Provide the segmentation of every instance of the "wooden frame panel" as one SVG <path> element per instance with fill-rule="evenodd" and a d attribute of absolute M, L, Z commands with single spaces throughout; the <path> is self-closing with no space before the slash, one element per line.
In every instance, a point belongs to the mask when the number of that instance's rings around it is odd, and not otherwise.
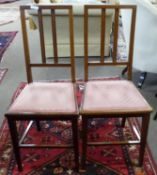
<path fill-rule="evenodd" d="M 84 55 L 85 63 L 84 67 L 85 75 L 84 77 L 85 81 L 88 81 L 88 77 L 89 73 L 88 68 L 89 70 L 89 66 L 109 66 L 126 65 L 128 68 L 128 79 L 131 80 L 132 76 L 132 66 L 133 56 L 134 36 L 135 31 L 136 13 L 136 6 L 132 5 L 85 5 L 84 10 Z M 100 57 L 100 61 L 93 62 L 89 62 L 88 57 L 89 59 L 88 50 L 88 16 L 89 10 L 93 10 L 91 9 L 100 10 L 101 10 L 101 40 L 100 47 L 101 45 Z M 131 28 L 130 37 L 129 48 L 128 61 L 117 61 L 117 54 L 118 38 L 119 18 L 120 10 L 131 10 Z M 102 19 L 104 19 L 106 13 L 103 12 L 107 10 L 114 10 L 115 14 L 114 19 L 114 29 L 113 34 L 114 38 L 113 43 L 113 52 L 112 61 L 108 62 L 104 62 L 104 47 L 105 39 L 104 41 L 105 33 L 104 34 L 105 30 L 106 21 Z"/>
<path fill-rule="evenodd" d="M 32 82 L 33 81 L 32 70 L 33 67 L 67 67 L 71 68 L 71 76 L 72 82 L 75 82 L 75 67 L 74 48 L 74 38 L 73 19 L 73 15 L 72 6 L 68 5 L 51 5 L 53 6 L 45 5 L 40 5 L 36 6 L 38 18 L 39 28 L 39 32 L 41 49 L 42 63 L 31 63 L 30 53 L 30 49 L 28 39 L 27 29 L 26 20 L 26 16 L 25 14 L 27 10 L 31 10 L 33 6 L 27 5 L 26 6 L 22 6 L 20 7 L 21 19 L 22 28 L 23 38 L 24 49 L 26 68 L 27 74 L 27 78 L 28 82 Z M 58 61 L 58 53 L 59 51 L 57 47 L 56 23 L 55 14 L 55 10 L 67 10 L 67 14 L 69 17 L 69 31 L 70 51 L 70 63 L 68 64 L 59 64 Z M 50 10 L 51 14 L 52 34 L 53 45 L 54 59 L 54 64 L 49 64 L 46 62 L 45 43 L 44 35 L 43 16 L 42 10 Z"/>

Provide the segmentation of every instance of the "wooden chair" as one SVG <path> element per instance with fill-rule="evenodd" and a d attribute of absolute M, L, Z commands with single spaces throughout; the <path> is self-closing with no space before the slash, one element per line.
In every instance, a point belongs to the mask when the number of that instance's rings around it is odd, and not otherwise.
<path fill-rule="evenodd" d="M 72 6 L 68 5 L 64 6 L 60 5 L 45 6 L 47 5 L 34 6 L 37 12 L 39 23 L 39 32 L 41 49 L 41 53 L 42 59 L 39 63 L 34 61 L 30 55 L 31 46 L 30 48 L 28 29 L 26 19 L 26 11 L 32 9 L 32 6 L 27 5 L 20 7 L 23 38 L 25 59 L 27 74 L 28 83 L 17 98 L 9 108 L 8 112 L 5 115 L 7 118 L 11 136 L 13 147 L 14 152 L 19 171 L 23 170 L 21 159 L 20 148 L 74 148 L 75 164 L 77 172 L 79 167 L 78 138 L 77 122 L 78 114 L 78 110 L 75 95 L 75 74 L 74 47 L 73 24 L 73 15 Z M 36 121 L 37 127 L 40 131 L 40 124 L 39 122 L 44 120 L 52 121 L 55 120 L 60 120 L 71 121 L 72 125 L 72 143 L 68 144 L 56 144 L 52 145 L 27 144 L 23 142 L 28 132 L 31 127 L 32 121 Z M 56 27 L 55 14 L 56 10 L 61 10 L 68 13 L 69 19 L 69 28 L 70 58 L 70 63 L 59 63 L 57 55 L 59 51 L 57 48 L 56 31 Z M 41 68 L 66 67 L 70 69 L 72 81 L 68 82 L 33 82 L 32 69 L 37 67 Z M 49 10 L 51 14 L 52 29 L 53 43 L 54 53 L 55 59 L 51 63 L 47 61 L 45 54 L 44 36 L 43 32 L 44 28 L 43 24 L 42 15 L 43 10 Z M 17 121 L 23 122 L 24 121 L 31 121 L 21 137 L 20 136 L 20 140 L 18 134 L 18 129 L 16 125 Z M 37 58 L 39 58 L 39 54 L 37 54 Z"/>
<path fill-rule="evenodd" d="M 82 103 L 80 110 L 80 114 L 82 117 L 83 142 L 82 147 L 82 168 L 85 169 L 87 146 L 117 145 L 132 144 L 140 144 L 139 157 L 139 165 L 141 166 L 143 162 L 143 159 L 146 142 L 148 128 L 149 122 L 149 117 L 152 110 L 150 106 L 131 81 L 132 69 L 133 52 L 134 40 L 134 36 L 136 13 L 136 6 L 132 5 L 85 5 L 84 10 L 84 41 L 85 55 L 84 59 L 85 83 L 85 88 L 84 95 Z M 142 117 L 141 132 L 141 139 L 139 134 L 137 136 L 138 140 L 108 141 L 110 142 L 89 142 L 87 138 L 87 132 L 88 120 L 94 118 L 123 118 L 122 126 L 124 126 L 125 121 L 126 117 Z M 88 15 L 91 10 L 100 10 L 101 14 L 101 43 L 100 60 L 93 61 L 89 60 L 88 55 L 88 29 Z M 130 42 L 127 60 L 121 60 L 117 59 L 118 41 L 119 19 L 119 15 L 121 10 L 130 10 L 131 15 L 130 36 Z M 128 67 L 128 80 L 115 80 L 93 81 L 89 81 L 88 77 L 89 71 L 89 67 L 94 66 L 125 66 L 126 64 Z M 113 39 L 113 44 L 112 57 L 110 60 L 104 59 L 104 55 L 105 29 L 105 15 L 107 10 L 114 10 L 115 12 L 114 20 Z"/>

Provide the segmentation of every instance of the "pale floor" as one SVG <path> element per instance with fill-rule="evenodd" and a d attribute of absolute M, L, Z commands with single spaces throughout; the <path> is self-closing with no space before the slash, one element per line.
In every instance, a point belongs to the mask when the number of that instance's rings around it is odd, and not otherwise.
<path fill-rule="evenodd" d="M 0 65 L 0 67 L 5 67 L 9 69 L 5 77 L 0 85 L 0 126 L 4 118 L 4 114 L 6 111 L 10 103 L 13 94 L 20 82 L 26 81 L 25 68 L 24 63 L 23 48 L 22 44 L 20 23 L 19 18 L 18 20 L 12 23 L 6 25 L 0 26 L 0 32 L 5 31 L 18 31 L 18 33 L 11 45 L 7 50 L 7 52 L 5 52 L 3 61 Z M 148 142 L 152 152 L 153 156 L 157 163 L 157 137 L 155 136 L 157 132 L 157 121 L 153 121 L 153 117 L 157 108 L 157 99 L 154 95 L 157 91 L 157 75 L 155 74 L 148 74 L 146 81 L 141 91 L 152 107 L 153 107 L 154 111 L 152 112 L 149 129 Z M 117 69 L 109 68 L 100 68 L 92 70 L 91 75 L 94 76 L 92 75 L 108 76 L 117 75 L 121 73 L 122 68 L 115 68 Z M 45 72 L 42 72 L 36 76 L 41 78 L 41 77 L 45 78 L 56 79 L 62 76 L 63 75 L 65 76 L 62 78 L 66 78 L 66 70 L 54 71 L 49 72 L 47 69 Z M 77 68 L 77 77 L 83 78 L 83 60 L 79 59 L 78 58 L 76 62 Z M 133 75 L 133 80 L 137 85 L 137 81 L 140 74 L 140 72 L 134 70 Z M 26 3 L 30 1 L 28 0 L 22 0 L 17 2 L 17 4 Z M 35 43 L 35 41 L 33 37 L 31 43 Z M 52 75 L 51 77 L 48 75 Z"/>

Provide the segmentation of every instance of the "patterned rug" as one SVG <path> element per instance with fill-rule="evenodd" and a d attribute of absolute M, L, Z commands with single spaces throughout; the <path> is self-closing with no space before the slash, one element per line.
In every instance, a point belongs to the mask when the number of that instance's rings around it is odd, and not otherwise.
<path fill-rule="evenodd" d="M 0 63 L 2 61 L 2 57 L 4 53 L 10 44 L 13 40 L 16 35 L 17 32 L 15 31 L 13 32 L 0 32 Z"/>
<path fill-rule="evenodd" d="M 138 157 L 138 146 L 121 146 L 89 147 L 88 151 L 87 170 L 85 173 L 77 173 L 73 171 L 74 163 L 74 158 L 72 150 L 62 149 L 21 149 L 22 160 L 24 168 L 24 171 L 19 173 L 13 156 L 10 138 L 6 120 L 4 120 L 3 124 L 0 131 L 0 175 L 67 175 L 76 175 L 80 174 L 85 175 L 156 175 L 156 167 L 148 147 L 146 149 L 144 160 L 144 165 L 142 169 L 137 167 L 136 165 Z M 118 127 L 119 120 L 115 119 L 98 119 L 96 120 L 91 120 L 88 125 L 89 133 L 89 139 L 93 141 L 96 140 L 116 140 L 121 138 L 125 138 L 134 139 L 135 135 L 133 132 L 132 126 L 136 127 L 139 131 L 139 123 L 134 119 L 127 121 L 126 125 L 122 133 L 122 128 Z M 34 124 L 25 140 L 26 143 L 47 143 L 51 144 L 51 142 L 62 143 L 67 143 L 71 142 L 71 138 L 72 132 L 71 133 L 70 123 L 66 122 L 52 122 L 45 121 L 41 122 L 42 128 L 42 132 L 37 132 Z M 25 83 L 21 83 L 14 95 L 13 100 L 17 97 L 26 84 Z M 83 85 L 79 85 L 77 93 L 78 102 L 80 102 L 82 96 L 82 92 Z M 23 131 L 27 124 L 26 122 L 18 123 L 20 133 Z M 79 120 L 79 134 L 81 139 L 82 132 L 81 127 L 81 123 Z"/>
<path fill-rule="evenodd" d="M 9 69 L 4 68 L 0 68 L 0 83 L 1 83 L 5 75 L 8 70 Z"/>

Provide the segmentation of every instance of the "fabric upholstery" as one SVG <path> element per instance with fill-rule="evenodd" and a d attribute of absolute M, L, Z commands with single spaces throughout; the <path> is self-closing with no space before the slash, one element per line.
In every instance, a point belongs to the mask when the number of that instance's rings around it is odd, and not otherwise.
<path fill-rule="evenodd" d="M 133 84 L 134 83 L 124 80 L 121 80 L 117 81 L 90 81 L 86 83 L 85 92 L 84 96 L 83 111 L 95 111 L 102 112 L 100 111 L 107 112 L 115 112 L 113 111 L 119 112 L 126 111 L 124 110 L 131 111 L 147 111 L 151 110 L 150 106 L 149 105 L 142 96 Z"/>
<path fill-rule="evenodd" d="M 76 113 L 76 104 L 74 94 L 74 87 L 72 83 L 54 82 L 50 83 L 32 83 L 27 85 L 11 106 L 9 110 L 9 112 L 14 113 L 41 113 Z"/>

